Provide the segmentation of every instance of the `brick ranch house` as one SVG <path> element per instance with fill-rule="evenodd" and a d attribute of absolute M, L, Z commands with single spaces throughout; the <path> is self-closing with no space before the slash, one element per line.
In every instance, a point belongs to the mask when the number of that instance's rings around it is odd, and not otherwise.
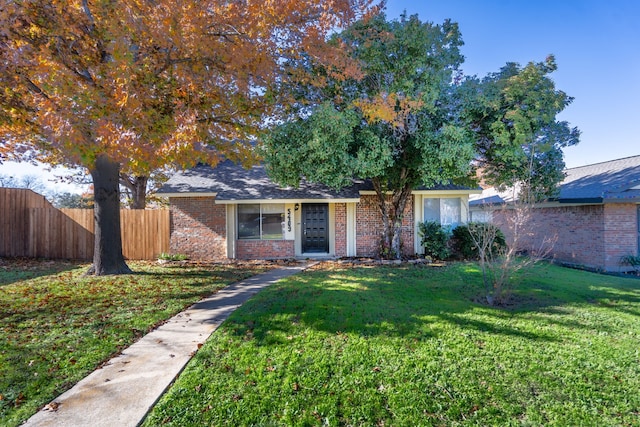
<path fill-rule="evenodd" d="M 337 191 L 321 185 L 302 182 L 299 188 L 281 188 L 269 179 L 262 164 L 247 170 L 227 160 L 214 167 L 203 165 L 177 173 L 157 193 L 169 199 L 171 224 L 170 231 L 170 249 L 172 253 L 185 254 L 196 260 L 247 259 L 271 259 L 301 257 L 374 257 L 378 255 L 382 224 L 373 187 L 366 181 L 355 182 L 352 186 Z M 442 186 L 434 189 L 416 189 L 404 215 L 401 235 L 404 255 L 409 256 L 422 252 L 417 231 L 419 221 L 434 220 L 451 225 L 467 222 L 469 195 L 480 191 L 454 186 Z"/>
<path fill-rule="evenodd" d="M 640 155 L 626 158 L 573 168 L 566 170 L 566 177 L 561 184 L 558 197 L 536 205 L 532 212 L 529 228 L 539 242 L 543 237 L 558 236 L 551 254 L 555 260 L 562 263 L 571 264 L 601 271 L 620 271 L 624 269 L 620 264 L 621 257 L 628 255 L 639 256 L 640 246 Z M 471 220 L 486 220 L 489 212 L 496 210 L 498 205 L 503 204 L 507 197 L 489 189 L 470 202 Z"/>

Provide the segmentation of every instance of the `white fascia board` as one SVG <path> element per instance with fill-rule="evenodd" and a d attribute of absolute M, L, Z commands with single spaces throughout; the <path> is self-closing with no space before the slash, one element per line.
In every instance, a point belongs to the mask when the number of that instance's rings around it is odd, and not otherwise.
<path fill-rule="evenodd" d="M 218 204 L 255 204 L 262 203 L 260 204 L 275 203 L 345 203 L 356 203 L 360 202 L 360 198 L 345 198 L 341 199 L 253 199 L 231 200 L 216 200 L 215 203 Z"/>

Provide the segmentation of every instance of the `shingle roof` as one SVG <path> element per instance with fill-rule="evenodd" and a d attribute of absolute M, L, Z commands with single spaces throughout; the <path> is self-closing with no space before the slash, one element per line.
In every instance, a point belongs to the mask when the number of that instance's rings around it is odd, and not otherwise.
<path fill-rule="evenodd" d="M 172 176 L 158 192 L 160 194 L 185 195 L 190 194 L 201 195 L 216 193 L 216 200 L 221 201 L 304 199 L 310 200 L 345 199 L 359 199 L 359 190 L 363 187 L 363 182 L 355 182 L 353 186 L 347 187 L 340 190 L 334 190 L 324 185 L 301 182 L 298 188 L 283 188 L 273 183 L 268 177 L 264 165 L 259 165 L 246 169 L 226 159 L 214 168 L 207 165 L 199 165 L 191 169 L 179 172 Z"/>
<path fill-rule="evenodd" d="M 566 170 L 566 177 L 560 185 L 560 191 L 558 197 L 553 200 L 563 203 L 598 203 L 618 201 L 640 202 L 640 155 L 573 168 Z M 500 193 L 491 188 L 486 190 L 474 200 L 470 202 L 471 206 L 500 203 L 513 200 L 511 193 Z"/>
<path fill-rule="evenodd" d="M 567 175 L 560 187 L 559 201 L 568 203 L 611 200 L 627 200 L 640 198 L 640 189 L 632 189 L 640 186 L 640 156 L 634 156 L 565 170 Z"/>
<path fill-rule="evenodd" d="M 297 188 L 282 188 L 268 178 L 264 165 L 258 165 L 246 170 L 242 166 L 227 160 L 220 163 L 214 168 L 207 165 L 199 165 L 193 168 L 178 172 L 169 179 L 157 193 L 161 195 L 181 196 L 194 195 L 211 195 L 215 192 L 217 201 L 279 200 L 293 199 L 308 200 L 360 199 L 360 191 L 373 191 L 373 186 L 370 180 L 356 180 L 353 185 L 339 190 L 335 190 L 321 184 L 309 183 L 303 180 Z M 470 190 L 466 187 L 453 185 L 441 185 L 430 188 L 418 187 L 417 190 Z"/>

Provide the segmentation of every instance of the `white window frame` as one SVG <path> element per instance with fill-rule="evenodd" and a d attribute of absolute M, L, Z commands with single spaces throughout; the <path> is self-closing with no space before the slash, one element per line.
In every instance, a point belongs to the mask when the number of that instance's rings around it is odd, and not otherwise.
<path fill-rule="evenodd" d="M 263 240 L 272 241 L 285 240 L 286 231 L 284 225 L 286 208 L 285 210 L 285 204 L 281 203 L 268 204 L 258 203 L 253 203 L 249 204 L 238 204 L 236 211 L 236 239 L 239 240 L 254 240 L 252 241 Z M 259 237 L 240 237 L 240 230 L 241 222 L 240 220 L 241 210 L 243 206 L 250 206 L 259 205 L 259 210 L 258 214 L 259 218 Z M 264 211 L 266 206 L 273 207 L 282 207 L 281 211 L 282 219 L 281 226 L 282 226 L 280 238 L 265 238 L 264 235 L 263 225 Z M 267 213 L 273 213 L 272 211 Z"/>
<path fill-rule="evenodd" d="M 463 220 L 463 201 L 461 197 L 428 197 L 426 196 L 422 198 L 422 221 L 433 220 L 435 219 L 427 219 L 426 216 L 427 209 L 425 207 L 426 202 L 429 200 L 438 200 L 438 204 L 439 212 L 438 218 L 436 222 L 446 226 L 456 227 L 458 225 L 462 224 Z M 443 224 L 442 220 L 443 218 L 443 200 L 451 201 L 453 200 L 457 201 L 457 221 Z"/>

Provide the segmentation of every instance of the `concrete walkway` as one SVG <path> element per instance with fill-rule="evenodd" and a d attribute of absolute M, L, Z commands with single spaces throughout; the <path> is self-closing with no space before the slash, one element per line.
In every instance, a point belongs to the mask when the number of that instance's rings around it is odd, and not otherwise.
<path fill-rule="evenodd" d="M 262 289 L 279 280 L 308 268 L 309 264 L 276 269 L 228 286 L 210 297 L 197 303 L 148 334 L 75 385 L 29 419 L 23 426 L 58 426 L 71 427 L 90 426 L 94 427 L 103 426 L 133 427 L 138 425 L 163 393 L 180 373 L 199 347 L 236 308 Z"/>

